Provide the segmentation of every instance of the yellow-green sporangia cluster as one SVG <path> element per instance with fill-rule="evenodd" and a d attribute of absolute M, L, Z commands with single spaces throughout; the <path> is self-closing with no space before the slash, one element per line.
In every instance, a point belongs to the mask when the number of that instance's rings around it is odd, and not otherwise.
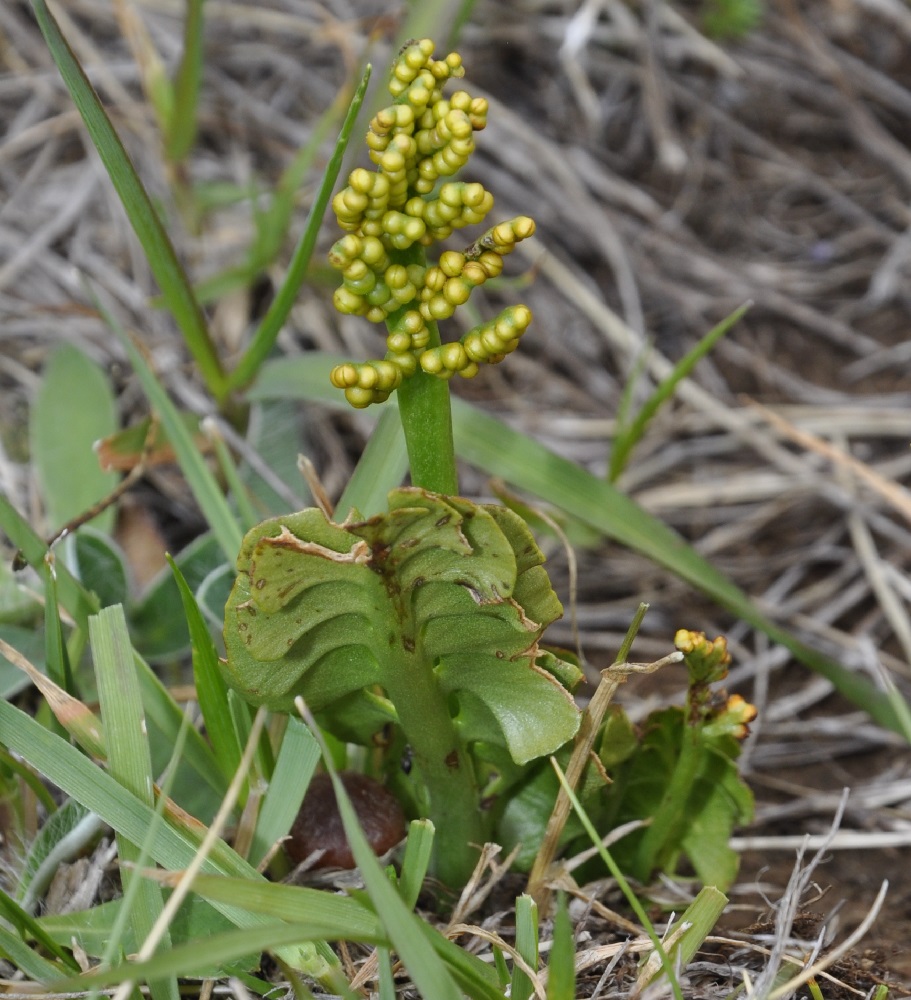
<path fill-rule="evenodd" d="M 487 101 L 458 90 L 445 99 L 442 90 L 448 80 L 464 76 L 460 55 L 451 53 L 441 60 L 433 59 L 433 43 L 428 38 L 407 46 L 395 61 L 389 87 L 394 103 L 376 114 L 366 135 L 369 155 L 376 169 L 355 168 L 332 204 L 340 227 L 348 233 L 333 246 L 328 259 L 344 278 L 333 299 L 339 311 L 387 324 L 387 352 L 384 359 L 336 366 L 330 378 L 356 408 L 383 401 L 420 366 L 426 372 L 442 378 L 475 376 L 481 363 L 497 363 L 514 350 L 533 317 L 524 305 L 506 308 L 497 318 L 474 328 L 457 341 L 431 347 L 429 325 L 450 317 L 469 297 L 473 289 L 502 273 L 504 257 L 536 230 L 533 219 L 523 216 L 496 225 L 463 251 L 445 250 L 435 266 L 427 266 L 425 248 L 450 236 L 454 230 L 481 223 L 493 206 L 493 197 L 481 184 L 452 179 L 463 169 L 475 147 L 474 133 L 486 127 Z"/>

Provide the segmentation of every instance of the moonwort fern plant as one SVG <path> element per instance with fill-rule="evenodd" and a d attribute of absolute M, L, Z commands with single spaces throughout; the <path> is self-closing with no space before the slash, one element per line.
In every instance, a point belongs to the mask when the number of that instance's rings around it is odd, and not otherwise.
<path fill-rule="evenodd" d="M 239 574 L 225 610 L 226 681 L 253 703 L 286 710 L 301 695 L 328 730 L 350 742 L 384 746 L 389 778 L 413 813 L 431 818 L 437 830 L 434 874 L 450 887 L 465 883 L 475 862 L 478 845 L 490 838 L 507 789 L 529 761 L 552 753 L 574 736 L 581 717 L 570 693 L 582 677 L 577 666 L 540 646 L 543 629 L 562 613 L 533 537 L 522 519 L 502 506 L 475 504 L 458 496 L 447 380 L 456 373 L 467 378 L 513 351 L 532 318 L 526 306 L 513 306 L 453 343 L 441 344 L 437 323 L 467 301 L 473 289 L 502 272 L 503 258 L 535 228 L 526 216 L 496 225 L 463 251 L 446 251 L 430 266 L 426 250 L 460 228 L 482 222 L 494 201 L 482 185 L 449 179 L 466 165 L 486 119 L 487 103 L 460 90 L 445 99 L 443 85 L 464 73 L 458 54 L 434 60 L 431 40 L 407 45 L 395 61 L 389 88 L 394 102 L 373 116 L 366 141 L 376 170 L 354 169 L 332 206 L 345 235 L 331 250 L 330 261 L 343 275 L 334 300 L 340 311 L 386 324 L 385 358 L 337 366 L 331 379 L 355 408 L 383 402 L 396 391 L 414 485 L 390 493 L 388 512 L 365 520 L 354 513 L 337 525 L 316 508 L 265 522 L 247 534 L 237 562 Z"/>
<path fill-rule="evenodd" d="M 563 612 L 543 565 L 543 557 L 523 519 L 503 506 L 477 504 L 458 496 L 447 381 L 476 375 L 483 363 L 498 363 L 516 348 L 532 317 L 525 305 L 512 306 L 452 343 L 441 343 L 437 322 L 452 316 L 478 286 L 501 273 L 505 255 L 534 232 L 534 221 L 523 216 L 495 225 L 462 251 L 447 250 L 431 265 L 426 250 L 462 227 L 482 223 L 494 202 L 482 185 L 452 179 L 468 162 L 487 112 L 487 103 L 460 90 L 444 98 L 443 85 L 464 73 L 458 54 L 435 60 L 431 40 L 408 45 L 395 61 L 389 88 L 394 102 L 373 116 L 366 140 L 375 169 L 356 168 L 332 205 L 344 235 L 329 254 L 343 278 L 334 300 L 338 309 L 387 326 L 385 357 L 335 366 L 330 379 L 358 409 L 396 396 L 414 484 L 391 492 L 386 512 L 364 519 L 354 510 L 339 524 L 317 508 L 274 518 L 248 532 L 237 561 L 238 575 L 226 607 L 224 676 L 229 685 L 254 704 L 287 711 L 302 697 L 324 728 L 339 739 L 379 750 L 385 775 L 412 815 L 431 818 L 436 829 L 433 875 L 452 888 L 466 883 L 477 857 L 477 846 L 493 837 L 521 843 L 528 863 L 546 827 L 554 795 L 537 795 L 554 777 L 545 759 L 563 748 L 564 757 L 583 718 L 571 695 L 582 676 L 575 662 L 541 645 L 542 632 Z M 651 774 L 653 795 L 626 795 L 621 807 L 636 818 L 661 820 L 628 862 L 642 880 L 687 854 L 703 879 L 727 884 L 734 872 L 685 842 L 684 812 L 713 822 L 712 846 L 722 851 L 730 828 L 749 814 L 749 795 L 736 774 L 737 740 L 721 748 L 699 735 L 710 719 L 707 714 L 673 730 L 662 745 L 672 759 L 656 769 L 647 736 L 640 742 L 627 724 L 621 754 L 616 753 L 617 716 L 582 753 L 599 753 L 636 776 L 636 761 Z M 708 758 L 723 760 L 728 784 L 710 811 L 692 796 L 695 784 L 707 782 Z M 608 818 L 621 806 L 604 798 L 603 766 L 584 779 L 590 806 Z"/>

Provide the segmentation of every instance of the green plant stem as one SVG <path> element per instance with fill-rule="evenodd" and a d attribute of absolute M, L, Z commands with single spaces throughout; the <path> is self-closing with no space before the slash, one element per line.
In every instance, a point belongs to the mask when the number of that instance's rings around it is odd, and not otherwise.
<path fill-rule="evenodd" d="M 166 154 L 170 163 L 181 163 L 188 155 L 196 138 L 199 91 L 203 59 L 202 39 L 203 35 L 203 0 L 188 0 L 184 30 L 184 48 L 174 83 L 174 101 L 169 120 L 166 139 Z"/>
<path fill-rule="evenodd" d="M 406 442 L 413 485 L 444 495 L 458 495 L 458 484 L 454 451 L 448 382 L 419 370 L 412 376 L 404 380 L 398 390 L 399 408 Z M 439 337 L 432 334 L 429 347 L 439 345 Z"/>
<path fill-rule="evenodd" d="M 403 380 L 397 391 L 399 408 L 409 460 L 412 485 L 444 495 L 458 495 L 458 482 L 453 437 L 451 408 L 448 381 L 426 374 L 419 366 L 415 374 Z M 395 255 L 394 260 L 405 265 L 416 264 L 426 268 L 426 255 L 423 247 L 416 245 Z M 433 348 L 441 344 L 437 323 L 431 321 L 427 323 L 430 335 L 428 347 Z M 398 312 L 390 315 L 387 325 L 391 330 L 399 316 Z"/>
<path fill-rule="evenodd" d="M 667 868 L 668 859 L 664 855 L 666 845 L 674 830 L 685 822 L 685 808 L 698 773 L 703 752 L 701 726 L 699 722 L 692 723 L 688 719 L 684 723 L 680 755 L 664 794 L 661 804 L 644 834 L 639 846 L 636 865 L 638 878 L 646 882 L 655 870 Z"/>
<path fill-rule="evenodd" d="M 479 808 L 479 793 L 471 761 L 450 713 L 445 693 L 433 677 L 430 665 L 422 658 L 402 650 L 396 669 L 388 672 L 385 692 L 396 708 L 402 731 L 413 753 L 412 769 L 416 772 L 420 814 L 432 821 L 435 831 L 431 869 L 435 877 L 447 887 L 455 889 L 467 884 L 477 859 L 477 845 L 484 842 L 483 816 Z M 408 635 L 412 621 L 408 602 L 402 602 L 403 635 Z"/>

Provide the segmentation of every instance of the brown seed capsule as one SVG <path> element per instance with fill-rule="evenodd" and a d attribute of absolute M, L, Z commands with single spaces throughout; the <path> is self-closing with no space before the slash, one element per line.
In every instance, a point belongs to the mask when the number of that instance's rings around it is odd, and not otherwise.
<path fill-rule="evenodd" d="M 317 850 L 325 851 L 313 867 L 351 869 L 356 865 L 346 837 L 329 774 L 317 774 L 311 781 L 285 847 L 289 857 L 297 865 Z M 356 772 L 343 772 L 340 776 L 368 842 L 377 855 L 385 854 L 405 836 L 405 819 L 399 803 L 389 791 L 372 778 Z"/>

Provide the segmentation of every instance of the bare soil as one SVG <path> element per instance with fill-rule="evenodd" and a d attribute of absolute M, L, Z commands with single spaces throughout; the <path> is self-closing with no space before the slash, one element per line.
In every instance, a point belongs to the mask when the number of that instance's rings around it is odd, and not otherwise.
<path fill-rule="evenodd" d="M 712 326 L 747 299 L 754 307 L 661 411 L 619 482 L 623 489 L 679 531 L 779 622 L 852 669 L 911 692 L 909 478 L 911 427 L 911 12 L 902 0 L 768 0 L 760 25 L 741 40 L 707 38 L 696 3 L 478 0 L 460 41 L 470 91 L 488 95 L 492 112 L 471 172 L 496 194 L 498 219 L 529 212 L 538 220 L 538 237 L 511 269 L 534 276 L 529 286 L 489 293 L 481 311 L 521 294 L 537 317 L 521 353 L 456 391 L 509 418 L 565 456 L 603 473 L 624 387 L 635 376 L 634 403 L 648 398 L 665 360 L 676 362 Z M 794 837 L 828 832 L 843 788 L 851 789 L 839 831 L 801 900 L 798 936 L 815 937 L 819 915 L 837 945 L 863 918 L 885 878 L 890 890 L 873 930 L 831 972 L 845 987 L 822 983 L 824 996 L 863 996 L 879 978 L 911 991 L 911 754 L 904 739 L 879 728 L 824 681 L 690 587 L 636 554 L 605 542 L 579 551 L 577 615 L 591 668 L 609 664 L 639 600 L 652 605 L 634 652 L 643 661 L 668 653 L 678 626 L 728 635 L 736 660 L 728 685 L 759 705 L 760 715 L 745 748 L 745 769 L 757 797 L 757 820 L 741 833 L 742 875 L 720 933 L 749 927 L 753 944 L 791 933 L 773 921 L 795 860 Z M 41 523 L 23 430 L 46 355 L 62 339 L 72 340 L 115 373 L 124 420 L 141 415 L 144 403 L 116 345 L 85 299 L 78 272 L 88 273 L 127 324 L 143 332 L 164 380 L 184 406 L 207 407 L 167 316 L 148 309 L 152 280 L 24 2 L 7 0 L 0 11 L 0 408 L 0 489 Z M 398 4 L 289 0 L 247 6 L 209 1 L 199 141 L 189 167 L 194 180 L 273 183 L 367 53 L 379 70 L 389 62 L 402 9 Z M 136 64 L 107 0 L 68 0 L 58 5 L 64 29 L 103 96 L 148 185 L 168 211 L 180 253 L 200 279 L 238 261 L 251 236 L 248 210 L 224 208 L 190 231 L 175 212 Z M 315 283 L 303 296 L 280 343 L 291 354 L 313 347 L 373 356 L 378 344 L 366 324 L 334 315 L 328 290 Z M 125 544 L 152 536 L 153 552 L 138 557 L 137 571 L 200 528 L 189 497 L 175 476 L 156 472 L 136 495 L 154 528 L 124 528 Z M 369 426 L 361 417 L 306 410 L 307 447 L 331 495 L 338 496 Z M 692 996 L 715 995 L 765 960 L 718 941 L 691 983 Z M 136 6 L 170 65 L 180 50 L 179 4 L 149 0 Z M 215 310 L 215 326 L 227 354 L 247 332 L 257 296 L 242 296 Z M 675 677 L 628 685 L 623 698 L 639 714 L 674 694 Z M 488 493 L 484 478 L 466 468 L 465 492 Z M 280 279 L 287 253 L 263 277 L 263 288 Z M 301 191 L 298 231 L 314 188 L 311 180 Z M 553 571 L 565 576 L 565 556 L 555 548 Z M 579 994 L 593 996 L 600 973 Z M 568 624 L 553 639 L 571 642 Z"/>

